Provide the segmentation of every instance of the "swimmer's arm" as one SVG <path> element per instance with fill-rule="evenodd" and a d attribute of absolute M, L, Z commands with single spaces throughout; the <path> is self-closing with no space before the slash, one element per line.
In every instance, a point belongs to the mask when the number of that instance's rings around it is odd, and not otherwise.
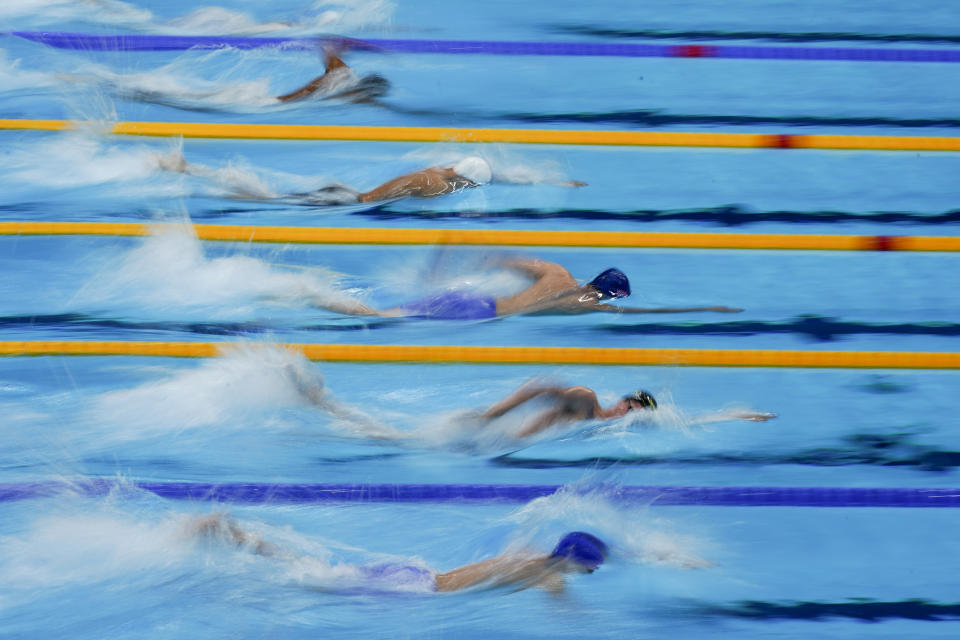
<path fill-rule="evenodd" d="M 348 68 L 346 64 L 333 52 L 327 51 L 325 54 L 325 63 L 326 69 L 324 74 L 316 78 L 302 87 L 292 92 L 276 97 L 281 102 L 289 102 L 294 101 L 308 97 L 320 90 L 329 82 L 329 74 L 335 69 L 344 67 Z"/>
<path fill-rule="evenodd" d="M 569 420 L 569 411 L 563 407 L 557 407 L 546 411 L 540 415 L 537 419 L 531 422 L 527 427 L 516 433 L 516 437 L 520 438 L 524 438 L 532 436 L 550 427 L 563 420 Z"/>
<path fill-rule="evenodd" d="M 502 400 L 485 411 L 481 416 L 487 419 L 492 419 L 500 417 L 520 405 L 534 398 L 544 394 L 557 395 L 562 395 L 567 388 L 556 386 L 526 386 L 521 388 L 506 398 Z"/>
<path fill-rule="evenodd" d="M 558 405 L 544 412 L 523 429 L 515 435 L 520 438 L 530 437 L 561 422 L 569 422 L 577 420 L 587 419 L 597 414 L 600 409 L 595 392 L 587 387 L 576 386 L 568 388 L 558 388 L 552 393 L 562 401 Z"/>
<path fill-rule="evenodd" d="M 559 272 L 565 275 L 569 275 L 566 269 L 554 263 L 537 259 L 531 259 L 513 258 L 500 261 L 496 264 L 499 266 L 518 271 L 534 279 L 539 279 L 547 276 L 551 274 Z"/>
<path fill-rule="evenodd" d="M 324 309 L 345 315 L 364 316 L 378 316 L 391 315 L 368 306 L 356 300 L 332 300 L 327 297 L 321 296 L 313 296 L 307 301 L 311 306 Z"/>
<path fill-rule="evenodd" d="M 281 102 L 290 102 L 302 99 L 308 97 L 313 94 L 322 89 L 327 80 L 327 75 L 325 74 L 316 78 L 302 87 L 292 92 L 283 95 L 277 96 L 277 100 Z"/>
<path fill-rule="evenodd" d="M 436 589 L 440 592 L 450 592 L 465 589 L 487 581 L 499 573 L 505 560 L 504 556 L 500 556 L 483 561 L 463 566 L 445 573 L 437 574 L 436 579 Z"/>
<path fill-rule="evenodd" d="M 210 538 L 215 537 L 230 539 L 236 546 L 244 548 L 252 553 L 269 557 L 275 557 L 281 555 L 280 549 L 275 545 L 266 541 L 261 536 L 246 531 L 241 528 L 229 517 L 221 513 L 217 513 L 206 516 L 199 517 L 188 525 L 188 530 L 193 536 Z"/>
<path fill-rule="evenodd" d="M 720 306 L 685 308 L 650 308 L 628 307 L 622 307 L 604 304 L 597 304 L 592 310 L 600 312 L 613 313 L 675 313 L 698 312 L 710 312 L 733 313 L 743 312 L 743 309 Z"/>
<path fill-rule="evenodd" d="M 444 194 L 451 190 L 450 184 L 447 180 L 447 170 L 431 168 L 400 176 L 389 181 L 368 192 L 360 194 L 360 202 L 373 202 L 390 199 L 410 196 L 421 197 L 432 197 Z"/>
<path fill-rule="evenodd" d="M 533 559 L 513 554 L 506 554 L 497 557 L 464 566 L 436 576 L 436 589 L 440 592 L 448 592 L 461 590 L 489 582 L 499 586 L 526 582 L 529 584 L 544 577 L 542 568 L 543 560 L 538 558 Z"/>

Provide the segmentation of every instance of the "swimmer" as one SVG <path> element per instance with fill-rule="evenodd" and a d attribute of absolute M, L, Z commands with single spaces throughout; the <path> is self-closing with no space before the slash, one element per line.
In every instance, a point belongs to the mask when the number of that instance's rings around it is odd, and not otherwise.
<path fill-rule="evenodd" d="M 609 553 L 608 546 L 597 537 L 585 532 L 571 532 L 562 537 L 550 554 L 523 552 L 508 553 L 441 573 L 427 567 L 391 563 L 356 567 L 359 579 L 374 588 L 388 587 L 438 592 L 454 592 L 482 585 L 488 588 L 511 586 L 518 590 L 536 587 L 558 594 L 565 589 L 567 574 L 592 573 L 602 565 Z M 213 538 L 236 546 L 255 554 L 285 560 L 296 560 L 297 556 L 283 551 L 255 534 L 245 531 L 232 519 L 221 513 L 197 518 L 188 525 L 187 532 L 192 537 Z"/>
<path fill-rule="evenodd" d="M 327 206 L 382 202 L 407 197 L 431 198 L 489 184 L 492 179 L 492 170 L 486 160 L 477 156 L 469 156 L 449 165 L 431 167 L 397 177 L 366 192 L 361 192 L 343 184 L 334 183 L 311 192 L 276 195 L 268 192 L 258 185 L 255 178 L 239 179 L 235 176 L 227 176 L 223 172 L 200 164 L 187 162 L 181 152 L 177 150 L 169 154 L 157 157 L 156 161 L 161 169 L 215 180 L 231 191 L 234 197 L 258 199 L 283 199 L 292 198 L 304 203 Z M 584 183 L 572 181 L 564 184 L 568 186 L 584 186 Z"/>
<path fill-rule="evenodd" d="M 469 412 L 469 422 L 479 421 L 479 429 L 534 400 L 544 401 L 548 404 L 509 435 L 513 438 L 521 439 L 534 436 L 552 427 L 593 420 L 611 420 L 620 418 L 633 411 L 655 411 L 658 407 L 656 399 L 648 391 L 638 390 L 624 396 L 611 406 L 605 408 L 600 405 L 595 391 L 585 386 L 566 386 L 550 385 L 534 380 L 523 385 L 507 397 L 481 412 Z M 416 431 L 403 431 L 380 423 L 368 415 L 329 398 L 320 383 L 303 372 L 288 366 L 288 374 L 299 394 L 312 405 L 352 425 L 366 437 L 380 440 L 403 441 L 416 440 L 421 434 Z M 764 422 L 777 417 L 777 414 L 740 409 L 728 409 L 695 416 L 685 421 L 690 424 L 704 424 L 734 420 Z"/>
<path fill-rule="evenodd" d="M 647 391 L 639 390 L 624 396 L 612 406 L 604 409 L 599 403 L 595 391 L 585 386 L 546 386 L 535 383 L 528 383 L 481 414 L 481 420 L 491 421 L 537 398 L 549 400 L 551 406 L 539 414 L 514 435 L 520 438 L 530 437 L 556 425 L 596 419 L 608 420 L 622 417 L 632 411 L 655 411 L 658 406 L 654 397 Z M 709 414 L 702 420 L 694 418 L 695 422 L 711 422 L 723 420 L 736 419 L 759 422 L 775 418 L 777 414 L 732 410 L 721 414 Z"/>
<path fill-rule="evenodd" d="M 587 284 L 580 285 L 566 269 L 558 264 L 540 260 L 511 259 L 500 262 L 499 266 L 523 275 L 533 281 L 528 287 L 516 294 L 499 297 L 484 296 L 458 290 L 449 291 L 386 310 L 377 310 L 359 302 L 335 303 L 318 299 L 311 301 L 315 306 L 343 314 L 388 317 L 416 317 L 436 319 L 470 320 L 529 314 L 544 315 L 570 315 L 596 312 L 613 313 L 673 313 L 706 312 L 737 313 L 743 309 L 721 306 L 684 308 L 646 308 L 613 306 L 606 304 L 610 300 L 628 297 L 631 293 L 630 284 L 625 274 L 616 268 L 606 269 Z"/>
<path fill-rule="evenodd" d="M 310 98 L 374 104 L 389 91 L 390 82 L 378 73 L 359 77 L 341 58 L 333 47 L 324 47 L 325 73 L 298 89 L 278 96 L 271 95 L 262 80 L 241 85 L 218 86 L 200 90 L 181 89 L 170 84 L 177 85 L 175 80 L 165 79 L 161 82 L 156 79 L 156 74 L 140 74 L 124 75 L 103 72 L 99 75 L 56 74 L 59 80 L 72 83 L 101 83 L 124 98 L 192 110 L 226 109 L 248 107 L 271 107 L 305 100 Z"/>

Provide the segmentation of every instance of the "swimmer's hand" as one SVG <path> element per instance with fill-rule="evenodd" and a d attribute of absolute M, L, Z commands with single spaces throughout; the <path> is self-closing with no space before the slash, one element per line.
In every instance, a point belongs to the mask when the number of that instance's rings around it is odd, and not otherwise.
<path fill-rule="evenodd" d="M 581 187 L 588 186 L 588 184 L 584 182 L 575 180 L 571 180 L 560 184 L 563 186 L 574 187 Z"/>
<path fill-rule="evenodd" d="M 709 311 L 727 313 L 738 313 L 744 310 L 741 308 L 737 308 L 722 306 L 715 306 L 711 307 L 707 307 L 705 310 Z"/>
<path fill-rule="evenodd" d="M 157 164 L 161 170 L 180 173 L 187 173 L 188 165 L 181 150 L 177 149 L 167 154 L 154 156 Z"/>

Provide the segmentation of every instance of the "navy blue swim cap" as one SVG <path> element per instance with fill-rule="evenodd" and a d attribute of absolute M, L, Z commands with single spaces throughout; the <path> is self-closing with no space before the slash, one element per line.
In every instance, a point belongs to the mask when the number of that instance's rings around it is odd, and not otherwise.
<path fill-rule="evenodd" d="M 571 532 L 564 536 L 559 542 L 551 554 L 551 557 L 565 557 L 575 561 L 591 570 L 595 569 L 603 563 L 608 551 L 607 545 L 597 537 L 585 532 Z"/>
<path fill-rule="evenodd" d="M 589 284 L 595 288 L 600 294 L 600 297 L 620 298 L 629 296 L 631 293 L 629 282 L 625 274 L 621 271 L 615 268 L 611 268 L 604 271 L 592 280 Z"/>

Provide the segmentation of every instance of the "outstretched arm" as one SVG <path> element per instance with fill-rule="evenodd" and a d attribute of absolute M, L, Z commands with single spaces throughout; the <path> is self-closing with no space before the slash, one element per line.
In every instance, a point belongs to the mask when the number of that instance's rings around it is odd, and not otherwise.
<path fill-rule="evenodd" d="M 686 308 L 653 308 L 623 307 L 599 304 L 594 309 L 598 311 L 612 313 L 666 313 L 709 312 L 734 313 L 742 312 L 744 309 L 721 306 L 702 307 Z"/>
<path fill-rule="evenodd" d="M 401 440 L 409 434 L 378 422 L 366 414 L 348 405 L 342 403 L 327 394 L 319 379 L 311 376 L 293 365 L 287 365 L 283 370 L 300 395 L 314 406 L 325 411 L 333 417 L 349 423 L 365 437 L 389 440 Z"/>
<path fill-rule="evenodd" d="M 777 417 L 776 413 L 758 412 L 749 410 L 732 409 L 728 410 L 708 413 L 695 416 L 690 422 L 694 424 L 708 424 L 718 422 L 724 422 L 734 420 L 742 420 L 756 422 L 764 422 Z"/>
<path fill-rule="evenodd" d="M 341 68 L 350 69 L 332 50 L 328 49 L 324 52 L 325 73 L 302 87 L 289 93 L 277 97 L 277 101 L 288 102 L 299 100 L 309 96 L 324 88 L 325 85 L 329 84 L 331 73 L 336 70 Z"/>
<path fill-rule="evenodd" d="M 249 199 L 258 199 L 269 200 L 277 197 L 260 179 L 256 174 L 248 171 L 240 171 L 229 167 L 220 169 L 216 169 L 197 163 L 191 163 L 186 161 L 181 149 L 177 149 L 168 154 L 154 156 L 158 166 L 161 170 L 203 178 L 230 192 L 229 197 Z"/>

